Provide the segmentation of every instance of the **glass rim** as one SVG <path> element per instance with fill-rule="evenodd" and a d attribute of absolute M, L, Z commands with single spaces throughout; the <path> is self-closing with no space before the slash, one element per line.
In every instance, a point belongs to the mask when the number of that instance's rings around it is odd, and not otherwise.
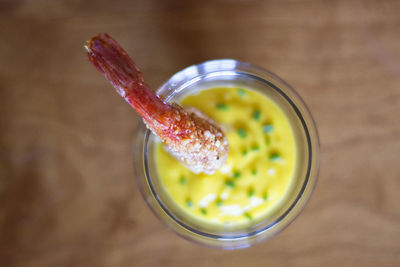
<path fill-rule="evenodd" d="M 292 222 L 303 209 L 309 198 L 315 186 L 319 171 L 320 151 L 318 134 L 313 117 L 302 99 L 291 86 L 276 75 L 269 71 L 260 67 L 231 59 L 221 59 L 219 60 L 213 60 L 190 66 L 180 71 L 175 74 L 156 91 L 160 96 L 164 97 L 167 102 L 172 98 L 177 89 L 181 88 L 185 88 L 190 84 L 195 83 L 194 79 L 201 79 L 202 76 L 213 74 L 217 76 L 222 73 L 227 74 L 244 75 L 267 85 L 282 96 L 287 101 L 299 120 L 304 131 L 307 142 L 308 155 L 307 166 L 304 182 L 302 180 L 301 188 L 297 195 L 287 209 L 279 215 L 277 219 L 257 229 L 248 232 L 232 235 L 208 233 L 194 228 L 187 224 L 172 213 L 159 197 L 152 180 L 149 169 L 148 154 L 148 145 L 151 131 L 146 128 L 143 141 L 143 151 L 145 179 L 150 189 L 152 196 L 163 211 L 172 221 L 191 233 L 198 235 L 204 238 L 222 241 L 238 241 L 260 235 L 280 224 L 290 214 L 297 208 L 299 209 L 289 221 L 284 225 L 282 229 L 269 237 L 271 237 L 278 233 Z M 144 122 L 140 122 L 137 128 L 138 132 L 145 129 Z M 157 213 L 151 205 L 149 205 L 154 213 L 165 223 L 169 226 Z M 213 69 L 211 65 L 222 66 L 226 67 L 223 69 Z M 283 90 L 275 83 L 281 84 L 285 87 Z M 174 229 L 173 230 L 177 233 L 186 238 L 188 238 Z M 305 195 L 307 189 L 311 190 Z M 272 79 L 266 80 L 265 76 Z M 146 198 L 141 190 L 143 197 Z M 200 68 L 203 72 L 198 71 Z M 296 100 L 297 104 L 292 100 Z M 299 203 L 303 205 L 299 207 Z"/>

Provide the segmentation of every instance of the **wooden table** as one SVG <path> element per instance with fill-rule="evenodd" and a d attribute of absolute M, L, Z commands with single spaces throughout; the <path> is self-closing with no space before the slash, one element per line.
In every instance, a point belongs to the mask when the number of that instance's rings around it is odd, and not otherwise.
<path fill-rule="evenodd" d="M 400 266 L 400 1 L 315 1 L 239 1 L 165 1 L 161 0 L 141 1 L 12 1 L 2 0 L 0 6 L 0 266 Z M 151 212 L 142 198 L 134 181 L 131 146 L 138 117 L 123 101 L 88 62 L 83 49 L 83 41 L 100 32 L 108 32 L 124 45 L 142 69 L 149 84 L 155 88 L 177 71 L 189 65 L 216 58 L 234 58 L 268 68 L 288 81 L 306 101 L 315 118 L 320 132 L 322 163 L 318 184 L 309 204 L 296 221 L 274 239 L 245 250 L 225 251 L 203 247 L 182 239 L 167 229 Z"/>

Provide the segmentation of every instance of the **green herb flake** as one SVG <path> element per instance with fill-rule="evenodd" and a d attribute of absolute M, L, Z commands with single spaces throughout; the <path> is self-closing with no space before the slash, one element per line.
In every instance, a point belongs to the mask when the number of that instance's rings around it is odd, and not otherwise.
<path fill-rule="evenodd" d="M 269 154 L 269 160 L 272 161 L 279 161 L 281 158 L 278 152 L 273 152 Z"/>
<path fill-rule="evenodd" d="M 244 97 L 246 96 L 246 91 L 242 88 L 238 88 L 238 91 L 237 91 L 239 95 L 239 96 Z"/>
<path fill-rule="evenodd" d="M 228 110 L 229 108 L 229 106 L 225 104 L 221 103 L 217 103 L 216 106 L 217 109 L 222 110 Z"/>
<path fill-rule="evenodd" d="M 242 153 L 243 156 L 247 155 L 248 151 L 247 150 L 243 150 Z"/>
<path fill-rule="evenodd" d="M 200 210 L 203 215 L 207 215 L 207 210 L 203 208 L 200 209 Z"/>
<path fill-rule="evenodd" d="M 262 128 L 263 132 L 265 133 L 269 133 L 273 132 L 274 128 L 275 127 L 271 124 L 265 124 L 267 125 L 263 125 Z"/>
<path fill-rule="evenodd" d="M 233 188 L 235 185 L 234 181 L 228 180 L 225 182 L 226 187 L 227 186 Z"/>
<path fill-rule="evenodd" d="M 259 151 L 260 149 L 260 147 L 256 145 L 254 146 L 252 146 L 251 149 L 253 151 Z"/>
<path fill-rule="evenodd" d="M 219 199 L 216 204 L 217 204 L 218 208 L 219 207 L 223 205 L 223 201 L 220 199 Z"/>
<path fill-rule="evenodd" d="M 189 199 L 187 200 L 186 201 L 186 205 L 190 208 L 194 207 L 193 206 L 193 204 L 191 200 Z"/>
<path fill-rule="evenodd" d="M 268 196 L 266 191 L 263 195 L 263 199 L 266 200 L 267 200 Z"/>
<path fill-rule="evenodd" d="M 242 128 L 241 128 L 237 130 L 238 135 L 242 138 L 246 138 L 247 134 L 245 130 Z"/>
<path fill-rule="evenodd" d="M 241 177 L 241 173 L 237 171 L 234 171 L 233 174 L 233 178 L 237 179 Z"/>
<path fill-rule="evenodd" d="M 246 212 L 244 215 L 247 219 L 252 220 L 253 219 L 251 215 L 252 214 L 250 214 Z"/>
<path fill-rule="evenodd" d="M 182 185 L 186 184 L 187 180 L 186 181 L 186 177 L 182 176 L 179 181 L 181 185 Z"/>
<path fill-rule="evenodd" d="M 251 197 L 255 194 L 255 190 L 252 188 L 248 191 L 248 197 Z"/>
<path fill-rule="evenodd" d="M 257 173 L 257 171 L 258 170 L 254 169 L 251 171 L 252 175 L 256 175 Z"/>
<path fill-rule="evenodd" d="M 257 110 L 255 111 L 254 111 L 252 116 L 254 120 L 258 121 L 259 120 L 261 116 L 261 112 Z"/>

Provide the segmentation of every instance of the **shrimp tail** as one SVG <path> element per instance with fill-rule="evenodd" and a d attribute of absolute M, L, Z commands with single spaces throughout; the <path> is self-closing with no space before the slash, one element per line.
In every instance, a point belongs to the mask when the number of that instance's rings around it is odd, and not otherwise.
<path fill-rule="evenodd" d="M 151 125 L 157 122 L 159 127 L 169 127 L 170 120 L 166 120 L 165 116 L 161 116 L 171 110 L 170 107 L 144 83 L 142 74 L 133 61 L 121 46 L 107 34 L 103 33 L 87 41 L 85 46 L 89 60 L 105 77 L 113 86 L 120 95 L 142 116 L 146 123 Z"/>

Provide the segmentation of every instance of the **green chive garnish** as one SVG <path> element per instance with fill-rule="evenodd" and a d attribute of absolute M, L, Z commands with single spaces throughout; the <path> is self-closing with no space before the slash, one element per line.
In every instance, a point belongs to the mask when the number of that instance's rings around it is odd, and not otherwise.
<path fill-rule="evenodd" d="M 240 178 L 241 174 L 240 172 L 236 171 L 234 171 L 233 174 L 233 178 L 237 179 Z"/>
<path fill-rule="evenodd" d="M 203 208 L 200 209 L 200 210 L 203 215 L 207 215 L 207 210 Z"/>
<path fill-rule="evenodd" d="M 260 119 L 261 113 L 261 112 L 257 110 L 255 111 L 254 111 L 253 115 L 253 119 L 258 121 Z"/>
<path fill-rule="evenodd" d="M 242 138 L 246 138 L 247 134 L 245 130 L 242 128 L 241 128 L 237 130 L 238 135 Z"/>
<path fill-rule="evenodd" d="M 242 153 L 243 156 L 247 155 L 248 151 L 247 150 L 243 150 Z"/>
<path fill-rule="evenodd" d="M 228 110 L 229 106 L 228 108 L 228 105 L 221 103 L 217 103 L 216 106 L 217 109 L 222 110 Z"/>
<path fill-rule="evenodd" d="M 242 97 L 246 96 L 246 93 L 244 89 L 240 88 L 238 88 L 238 94 Z"/>
<path fill-rule="evenodd" d="M 271 124 L 266 124 L 265 126 L 264 124 L 262 128 L 264 133 L 271 133 L 274 129 L 273 125 Z"/>
<path fill-rule="evenodd" d="M 259 146 L 254 146 L 250 148 L 252 149 L 250 150 L 257 151 L 260 149 Z"/>
<path fill-rule="evenodd" d="M 182 176 L 179 181 L 181 185 L 182 183 L 182 185 L 186 184 L 186 177 Z"/>
<path fill-rule="evenodd" d="M 256 175 L 257 174 L 257 170 L 255 169 L 253 169 L 251 173 L 254 175 Z"/>
<path fill-rule="evenodd" d="M 194 207 L 193 206 L 193 204 L 191 200 L 189 199 L 187 200 L 186 201 L 186 205 L 190 208 Z"/>
<path fill-rule="evenodd" d="M 248 213 L 245 213 L 244 215 L 247 219 L 252 220 L 252 216 Z"/>
<path fill-rule="evenodd" d="M 266 191 L 263 195 L 263 199 L 266 200 L 267 200 L 268 194 L 267 196 L 267 192 Z"/>
<path fill-rule="evenodd" d="M 248 193 L 248 197 L 252 197 L 255 193 L 255 191 L 253 188 L 249 190 Z"/>
<path fill-rule="evenodd" d="M 234 181 L 228 180 L 225 182 L 226 187 L 227 186 L 233 188 L 235 185 Z"/>
<path fill-rule="evenodd" d="M 217 202 L 217 206 L 219 207 L 222 206 L 223 203 L 221 199 L 220 198 Z"/>
<path fill-rule="evenodd" d="M 269 154 L 269 157 L 270 161 L 277 161 L 281 159 L 281 158 L 278 152 L 273 152 Z"/>

